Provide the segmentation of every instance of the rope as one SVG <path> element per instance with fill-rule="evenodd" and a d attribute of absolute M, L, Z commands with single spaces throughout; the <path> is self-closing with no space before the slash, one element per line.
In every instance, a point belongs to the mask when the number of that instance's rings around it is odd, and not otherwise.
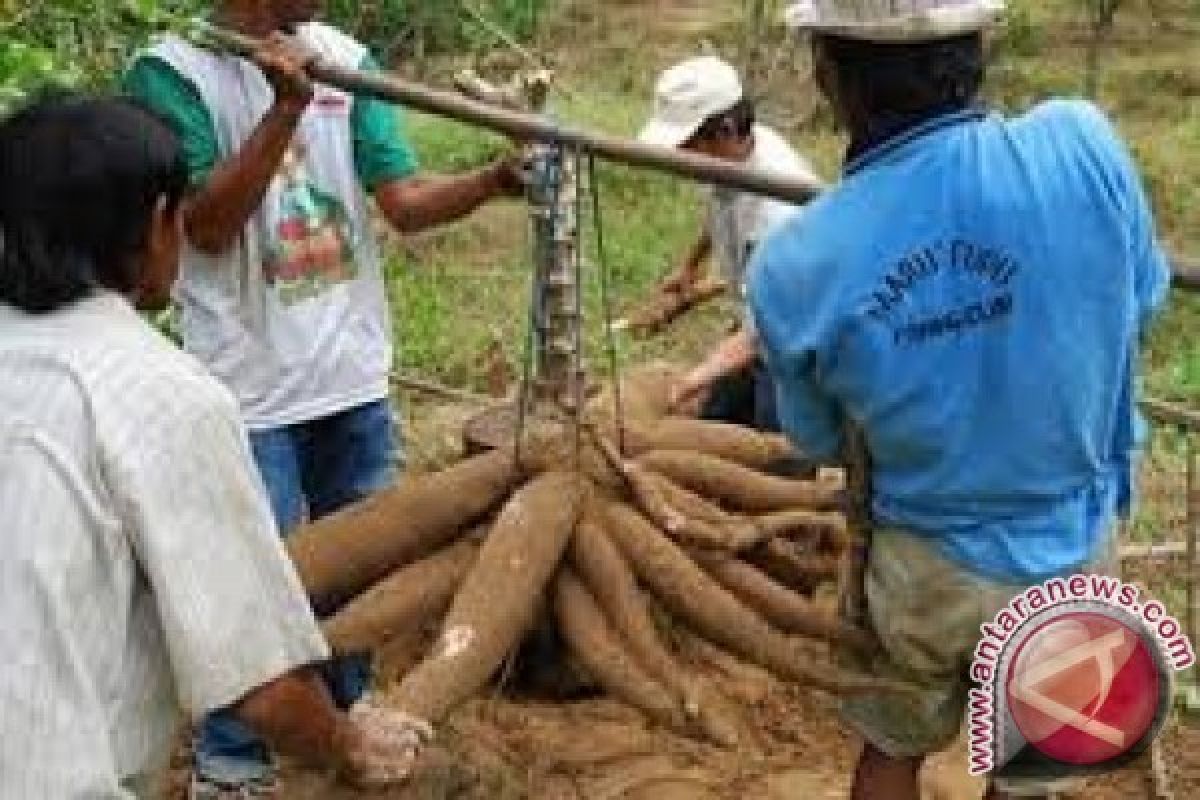
<path fill-rule="evenodd" d="M 588 189 L 590 194 L 596 250 L 599 272 L 605 343 L 609 374 L 613 389 L 619 452 L 624 454 L 626 450 L 623 394 L 621 384 L 618 354 L 613 326 L 614 318 L 610 285 L 609 264 L 607 256 L 600 198 L 600 189 L 596 164 L 597 160 L 594 154 L 589 153 L 587 157 L 588 171 Z"/>
<path fill-rule="evenodd" d="M 583 322 L 583 250 L 579 234 L 584 220 L 583 205 L 582 172 L 583 156 L 579 148 L 573 148 L 569 154 L 571 166 L 571 175 L 575 185 L 574 202 L 575 243 L 573 256 L 574 286 L 574 338 L 575 356 L 572 375 L 574 456 L 576 471 L 581 468 L 583 445 L 581 427 L 584 399 Z"/>
<path fill-rule="evenodd" d="M 514 469 L 520 469 L 521 453 L 532 381 L 533 363 L 536 334 L 535 310 L 538 301 L 539 287 L 539 276 L 535 268 L 530 281 L 530 301 L 526 327 L 525 345 L 522 356 L 522 372 L 517 401 L 517 421 L 515 433 L 514 456 Z"/>

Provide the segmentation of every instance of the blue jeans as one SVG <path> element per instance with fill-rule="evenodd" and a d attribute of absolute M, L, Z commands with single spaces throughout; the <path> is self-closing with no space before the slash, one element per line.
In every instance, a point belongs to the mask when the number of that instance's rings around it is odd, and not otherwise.
<path fill-rule="evenodd" d="M 320 518 L 393 483 L 401 455 L 389 402 L 382 400 L 301 424 L 249 433 L 252 452 L 268 492 L 275 519 L 284 536 L 304 520 Z M 268 776 L 272 764 L 267 746 L 226 710 L 210 714 L 201 726 L 195 747 L 195 768 L 202 777 L 221 784 L 240 785 Z M 334 700 L 340 708 L 348 708 L 365 692 L 370 680 L 370 656 L 366 655 L 335 659 L 321 668 Z M 318 615 L 334 610 L 317 608 Z"/>

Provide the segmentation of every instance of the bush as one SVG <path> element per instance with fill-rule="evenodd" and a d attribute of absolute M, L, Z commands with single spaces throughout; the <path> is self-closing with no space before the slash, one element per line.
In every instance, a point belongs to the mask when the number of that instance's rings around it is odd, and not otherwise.
<path fill-rule="evenodd" d="M 330 20 L 356 35 L 367 44 L 388 64 L 403 60 L 421 60 L 424 56 L 436 53 L 493 46 L 494 39 L 463 5 L 474 10 L 498 28 L 518 39 L 528 39 L 536 33 L 545 0 L 327 0 L 326 9 Z"/>
<path fill-rule="evenodd" d="M 1041 50 L 1042 34 L 1036 25 L 1031 11 L 1026 5 L 1012 4 L 1006 10 L 997 45 L 1002 52 L 1021 57 L 1035 57 Z"/>
<path fill-rule="evenodd" d="M 127 59 L 154 32 L 172 20 L 201 13 L 213 4 L 208 0 L 0 0 L 0 112 L 24 97 L 32 90 L 48 86 L 67 88 L 100 88 L 111 84 L 120 73 Z M 535 31 L 546 0 L 327 0 L 327 13 L 332 22 L 364 39 L 384 60 L 419 58 L 435 52 L 495 45 L 494 38 L 460 6 L 464 1 L 497 26 L 518 39 L 529 38 Z"/>
<path fill-rule="evenodd" d="M 0 0 L 0 109 L 10 107 L 32 91 L 47 87 L 70 88 L 98 88 L 111 84 L 132 53 L 162 21 L 164 14 L 192 14 L 201 6 L 200 0 L 41 0 L 32 3 Z"/>

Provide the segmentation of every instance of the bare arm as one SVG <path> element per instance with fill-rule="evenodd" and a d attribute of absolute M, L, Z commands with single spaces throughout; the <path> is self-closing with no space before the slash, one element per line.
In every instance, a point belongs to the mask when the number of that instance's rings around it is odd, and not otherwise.
<path fill-rule="evenodd" d="M 378 206 L 393 227 L 403 233 L 414 233 L 457 220 L 471 213 L 485 203 L 497 197 L 519 193 L 521 186 L 515 162 L 510 159 L 502 159 L 480 170 L 456 176 L 422 176 L 385 182 L 376 188 L 375 195 Z"/>
<path fill-rule="evenodd" d="M 252 691 L 234 707 L 235 714 L 270 744 L 272 748 L 300 760 L 310 767 L 319 768 L 338 767 L 340 760 L 337 755 L 344 735 L 343 722 L 326 689 L 313 670 L 301 669 L 286 674 Z"/>
<path fill-rule="evenodd" d="M 295 757 L 311 768 L 334 770 L 345 780 L 363 789 L 385 788 L 403 782 L 410 773 L 421 746 L 433 733 L 427 724 L 401 713 L 359 705 L 346 714 L 338 711 L 323 683 L 312 669 L 302 668 L 286 674 L 250 693 L 234 706 L 235 714 L 261 736 L 277 751 Z"/>
<path fill-rule="evenodd" d="M 276 106 L 271 108 L 239 152 L 216 167 L 204 187 L 190 197 L 185 214 L 185 224 L 189 239 L 199 251 L 215 255 L 226 251 L 241 233 L 261 203 L 293 136 L 300 114 L 280 109 Z"/>
<path fill-rule="evenodd" d="M 701 377 L 707 378 L 709 383 L 749 367 L 754 361 L 757 355 L 757 344 L 754 334 L 743 328 L 720 342 L 707 358 L 695 371 Z"/>
<path fill-rule="evenodd" d="M 275 100 L 254 131 L 238 152 L 217 165 L 205 185 L 191 196 L 185 212 L 185 224 L 189 239 L 198 250 L 214 255 L 226 251 L 237 238 L 260 205 L 295 134 L 298 123 L 312 96 L 313 88 L 304 70 L 313 57 L 302 51 L 287 37 L 277 33 L 267 39 L 255 59 L 275 89 Z"/>

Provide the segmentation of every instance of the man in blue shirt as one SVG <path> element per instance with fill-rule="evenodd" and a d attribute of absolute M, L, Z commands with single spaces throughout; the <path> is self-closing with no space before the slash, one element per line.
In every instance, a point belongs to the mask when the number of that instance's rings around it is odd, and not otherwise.
<path fill-rule="evenodd" d="M 1140 179 L 1125 148 L 1102 113 L 1084 102 L 1051 101 L 1011 121 L 978 109 L 974 102 L 983 76 L 982 29 L 1004 5 L 997 0 L 911 0 L 887 4 L 818 0 L 791 9 L 792 23 L 812 31 L 817 80 L 851 139 L 842 182 L 765 240 L 750 268 L 749 300 L 769 367 L 777 383 L 780 422 L 801 449 L 818 458 L 838 455 L 846 423 L 862 429 L 872 465 L 873 538 L 866 579 L 867 613 L 884 651 L 876 667 L 920 688 L 920 703 L 871 697 L 846 703 L 845 716 L 867 739 L 855 782 L 855 798 L 916 799 L 916 776 L 924 756 L 949 744 L 959 729 L 968 686 L 965 674 L 983 622 L 1028 584 L 1105 561 L 1119 514 L 1129 502 L 1140 422 L 1133 400 L 1137 345 L 1148 319 L 1165 298 L 1169 275 Z"/>

